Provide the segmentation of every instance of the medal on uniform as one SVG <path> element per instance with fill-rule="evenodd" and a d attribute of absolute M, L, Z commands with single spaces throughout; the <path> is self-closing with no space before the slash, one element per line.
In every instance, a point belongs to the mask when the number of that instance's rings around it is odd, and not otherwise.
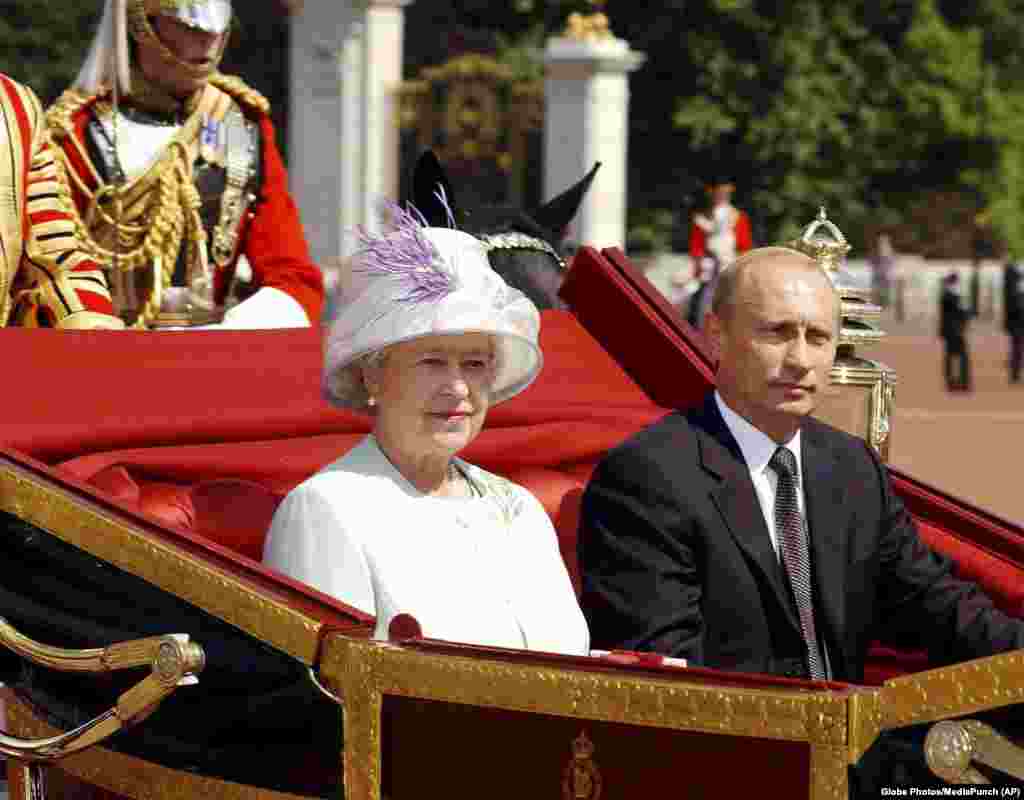
<path fill-rule="evenodd" d="M 201 158 L 208 163 L 220 165 L 220 139 L 221 123 L 204 113 L 200 134 L 200 148 L 199 153 Z"/>

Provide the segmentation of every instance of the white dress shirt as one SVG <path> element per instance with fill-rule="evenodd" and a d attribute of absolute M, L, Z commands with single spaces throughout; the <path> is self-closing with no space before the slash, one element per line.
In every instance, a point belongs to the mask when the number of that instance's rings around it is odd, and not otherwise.
<path fill-rule="evenodd" d="M 716 390 L 715 400 L 727 426 L 738 443 L 751 477 L 774 548 L 779 553 L 774 517 L 774 507 L 778 481 L 777 473 L 768 465 L 779 445 L 768 436 L 730 408 Z M 792 452 L 796 460 L 797 473 L 801 476 L 797 493 L 800 512 L 806 520 L 800 440 L 800 430 L 783 445 Z"/>
<path fill-rule="evenodd" d="M 375 638 L 386 639 L 391 618 L 405 612 L 417 618 L 425 637 L 485 645 L 584 655 L 589 652 L 589 633 L 561 556 L 553 524 L 539 501 L 526 489 L 456 458 L 457 463 L 480 494 L 466 499 L 424 496 L 392 465 L 371 435 L 340 459 L 322 469 L 287 495 L 275 515 L 264 547 L 265 564 L 377 617 Z"/>

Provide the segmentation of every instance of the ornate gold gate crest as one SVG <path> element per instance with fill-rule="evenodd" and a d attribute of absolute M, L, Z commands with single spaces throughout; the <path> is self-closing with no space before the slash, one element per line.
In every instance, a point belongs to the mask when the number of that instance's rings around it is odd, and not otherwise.
<path fill-rule="evenodd" d="M 563 773 L 563 800 L 599 800 L 602 794 L 603 784 L 601 774 L 593 760 L 594 746 L 584 731 L 572 743 L 573 754 Z"/>
<path fill-rule="evenodd" d="M 399 125 L 403 131 L 415 133 L 417 150 L 433 149 L 449 172 L 477 175 L 490 172 L 493 180 L 507 185 L 508 192 L 499 201 L 521 204 L 525 201 L 524 173 L 530 135 L 542 130 L 544 114 L 544 89 L 542 81 L 520 79 L 511 67 L 489 56 L 477 53 L 468 53 L 456 57 L 439 66 L 424 68 L 417 79 L 404 82 L 398 90 Z"/>

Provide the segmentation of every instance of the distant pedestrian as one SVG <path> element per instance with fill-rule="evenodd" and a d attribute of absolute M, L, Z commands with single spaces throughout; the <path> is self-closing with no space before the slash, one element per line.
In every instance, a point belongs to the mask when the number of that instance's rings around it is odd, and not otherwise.
<path fill-rule="evenodd" d="M 1024 274 L 1016 263 L 1010 261 L 1005 265 L 1003 280 L 1003 291 L 1004 325 L 1010 341 L 1009 368 L 1009 383 L 1019 383 L 1021 379 L 1022 363 L 1024 359 Z"/>
<path fill-rule="evenodd" d="M 948 391 L 971 391 L 971 382 L 970 361 L 966 338 L 966 326 L 972 314 L 966 309 L 959 290 L 959 277 L 954 271 L 944 278 L 940 306 L 940 323 L 939 334 L 945 343 L 944 366 L 944 373 Z"/>
<path fill-rule="evenodd" d="M 895 255 L 890 236 L 884 232 L 877 236 L 875 251 L 870 261 L 872 276 L 872 285 L 877 303 L 883 307 L 889 307 L 891 298 L 890 294 L 892 275 Z"/>

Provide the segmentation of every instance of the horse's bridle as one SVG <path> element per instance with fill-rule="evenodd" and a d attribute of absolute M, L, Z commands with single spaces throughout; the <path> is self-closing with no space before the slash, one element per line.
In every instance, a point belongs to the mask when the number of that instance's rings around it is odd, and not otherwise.
<path fill-rule="evenodd" d="M 489 252 L 493 250 L 529 250 L 543 252 L 555 259 L 561 271 L 566 271 L 566 263 L 562 257 L 551 244 L 543 239 L 523 233 L 514 231 L 494 234 L 480 234 L 476 237 L 485 245 L 485 249 Z"/>

